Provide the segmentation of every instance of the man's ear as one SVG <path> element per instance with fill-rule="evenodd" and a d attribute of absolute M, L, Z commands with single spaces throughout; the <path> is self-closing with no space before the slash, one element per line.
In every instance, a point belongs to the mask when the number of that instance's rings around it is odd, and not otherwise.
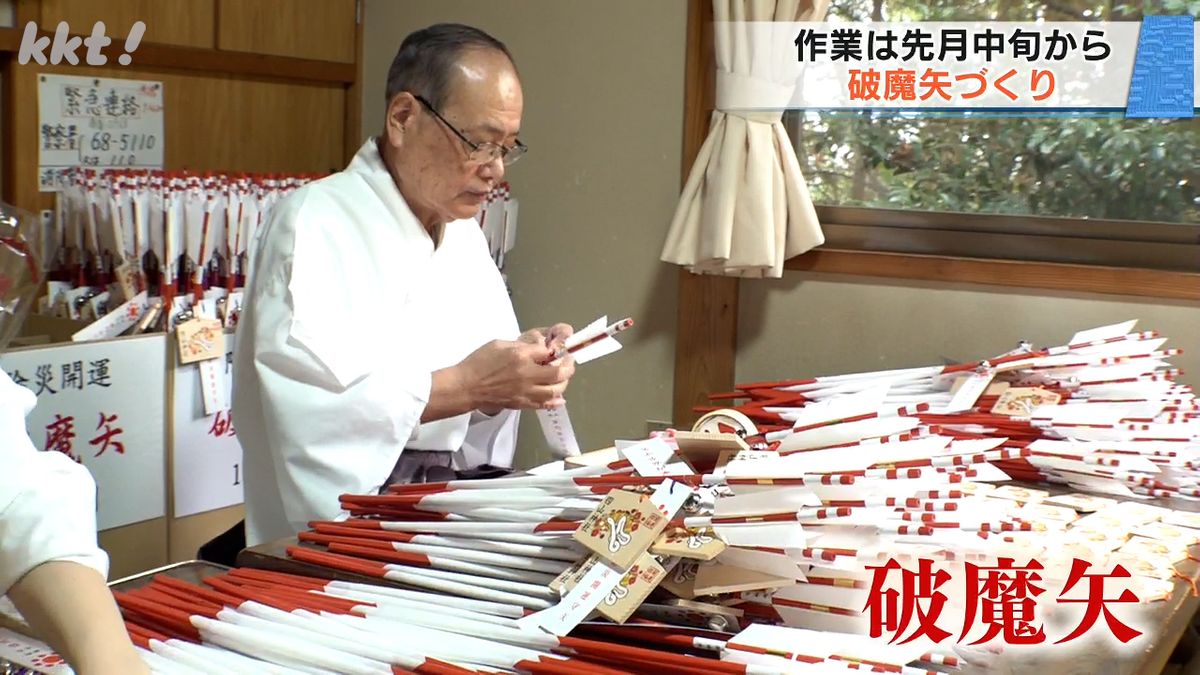
<path fill-rule="evenodd" d="M 415 114 L 417 101 L 409 92 L 400 92 L 394 96 L 388 104 L 385 119 L 385 137 L 389 145 L 399 148 L 403 143 L 404 136 L 409 133 L 412 125 L 412 120 Z"/>

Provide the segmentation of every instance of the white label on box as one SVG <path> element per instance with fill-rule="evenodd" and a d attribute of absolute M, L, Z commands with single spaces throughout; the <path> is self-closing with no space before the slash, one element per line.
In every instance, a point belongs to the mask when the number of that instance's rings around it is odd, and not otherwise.
<path fill-rule="evenodd" d="M 176 366 L 173 397 L 174 499 L 174 516 L 181 517 L 243 503 L 242 454 L 228 407 L 209 415 L 205 410 L 200 371 L 195 364 Z M 226 402 L 230 400 L 233 375 L 233 356 L 236 334 L 226 333 L 225 357 L 200 363 L 212 365 L 219 377 L 220 394 Z"/>
<path fill-rule="evenodd" d="M 133 298 L 89 325 L 72 335 L 72 341 L 76 342 L 102 340 L 117 337 L 134 325 L 149 309 L 149 302 L 146 291 L 142 291 Z"/>
<path fill-rule="evenodd" d="M 165 388 L 166 336 L 162 334 L 109 341 L 65 344 L 12 350 L 0 356 L 0 365 L 15 382 L 29 388 L 37 397 L 37 404 L 26 420 L 26 427 L 35 447 L 41 450 L 62 452 L 89 469 L 97 485 L 98 503 L 97 520 L 100 531 L 165 516 L 164 392 Z"/>

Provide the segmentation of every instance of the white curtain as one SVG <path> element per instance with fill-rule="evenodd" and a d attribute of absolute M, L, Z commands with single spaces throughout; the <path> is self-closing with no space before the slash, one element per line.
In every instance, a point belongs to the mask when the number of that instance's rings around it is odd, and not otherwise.
<path fill-rule="evenodd" d="M 716 109 L 712 114 L 708 136 L 700 150 L 677 206 L 661 257 L 662 261 L 685 266 L 696 273 L 749 277 L 782 277 L 784 261 L 825 242 L 793 145 L 781 122 L 782 112 L 743 112 L 722 110 L 722 104 L 750 91 L 773 92 L 775 100 L 788 101 L 795 81 L 777 74 L 773 77 L 771 64 L 751 59 L 748 34 L 737 25 L 750 21 L 823 21 L 830 0 L 714 0 L 716 78 Z"/>

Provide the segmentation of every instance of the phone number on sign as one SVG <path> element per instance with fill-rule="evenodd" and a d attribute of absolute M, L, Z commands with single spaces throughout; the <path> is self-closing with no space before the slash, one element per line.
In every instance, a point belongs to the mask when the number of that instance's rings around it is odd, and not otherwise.
<path fill-rule="evenodd" d="M 81 149 L 81 165 L 86 166 L 108 166 L 137 165 L 135 153 L 154 150 L 158 142 L 157 137 L 153 134 L 98 132 L 89 136 Z"/>

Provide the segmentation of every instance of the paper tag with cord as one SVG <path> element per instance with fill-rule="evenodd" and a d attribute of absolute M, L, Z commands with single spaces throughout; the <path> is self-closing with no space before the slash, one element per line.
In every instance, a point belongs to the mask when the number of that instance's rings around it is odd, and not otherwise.
<path fill-rule="evenodd" d="M 577 365 L 612 353 L 621 349 L 621 344 L 612 337 L 633 325 L 633 320 L 628 318 L 606 327 L 607 316 L 602 316 L 566 340 L 563 346 L 554 356 L 555 361 L 568 355 L 573 357 Z M 580 455 L 581 451 L 565 405 L 550 409 L 538 409 L 537 416 L 548 444 L 557 459 L 561 459 Z"/>
<path fill-rule="evenodd" d="M 555 457 L 560 459 L 580 455 L 581 451 L 577 440 L 565 405 L 555 408 L 537 410 L 537 416 L 548 444 Z"/>

